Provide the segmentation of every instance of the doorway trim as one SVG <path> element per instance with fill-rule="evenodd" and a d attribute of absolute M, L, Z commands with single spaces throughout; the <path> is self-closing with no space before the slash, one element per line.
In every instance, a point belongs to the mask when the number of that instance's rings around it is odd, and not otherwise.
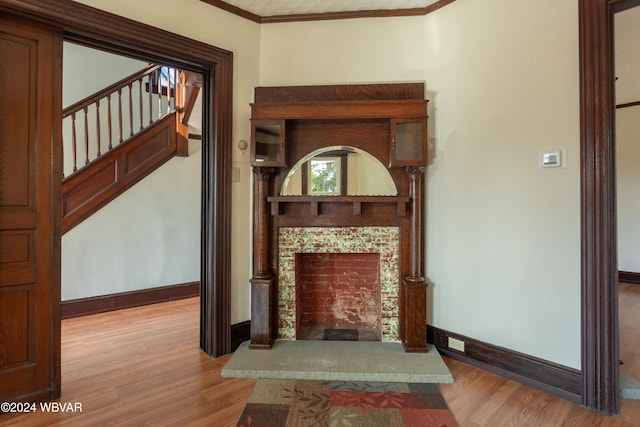
<path fill-rule="evenodd" d="M 616 205 L 614 53 L 614 13 L 640 5 L 640 0 L 579 0 L 580 84 L 581 172 L 581 210 L 582 338 L 583 405 L 609 415 L 617 415 L 620 410 L 619 364 L 617 240 Z"/>
<path fill-rule="evenodd" d="M 47 25 L 63 32 L 65 40 L 72 41 L 86 46 L 151 62 L 165 63 L 203 74 L 203 120 L 201 220 L 201 290 L 200 347 L 208 354 L 215 357 L 230 353 L 230 278 L 231 210 L 230 171 L 231 159 L 233 56 L 231 52 L 91 7 L 68 0 L 0 0 L 0 9 Z M 55 320 L 59 325 L 60 301 L 52 301 L 58 314 Z M 60 282 L 50 285 L 59 288 L 52 295 L 59 295 Z"/>

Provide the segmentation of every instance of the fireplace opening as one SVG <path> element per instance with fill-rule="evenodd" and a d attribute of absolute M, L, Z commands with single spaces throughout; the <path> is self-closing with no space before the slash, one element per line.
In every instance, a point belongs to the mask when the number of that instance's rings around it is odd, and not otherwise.
<path fill-rule="evenodd" d="M 296 319 L 296 339 L 381 341 L 382 317 L 380 279 L 380 255 L 376 253 L 297 253 L 295 257 Z"/>

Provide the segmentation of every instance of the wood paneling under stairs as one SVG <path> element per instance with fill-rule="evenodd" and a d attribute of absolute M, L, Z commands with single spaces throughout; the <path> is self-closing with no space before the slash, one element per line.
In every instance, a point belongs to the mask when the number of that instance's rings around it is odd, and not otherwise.
<path fill-rule="evenodd" d="M 62 324 L 62 395 L 59 402 L 82 402 L 83 413 L 52 414 L 42 413 L 0 415 L 0 425 L 31 426 L 54 425 L 65 426 L 107 425 L 134 426 L 146 425 L 179 426 L 191 425 L 223 427 L 234 426 L 253 387 L 254 379 L 222 379 L 219 373 L 230 356 L 213 359 L 198 350 L 199 298 L 181 300 L 65 320 Z M 623 400 L 621 415 L 615 418 L 606 417 L 567 401 L 454 360 L 444 358 L 456 381 L 452 384 L 439 386 L 460 427 L 497 426 L 577 426 L 628 427 L 640 425 L 640 401 Z M 622 284 L 620 288 L 621 333 L 623 370 L 640 378 L 640 286 Z"/>

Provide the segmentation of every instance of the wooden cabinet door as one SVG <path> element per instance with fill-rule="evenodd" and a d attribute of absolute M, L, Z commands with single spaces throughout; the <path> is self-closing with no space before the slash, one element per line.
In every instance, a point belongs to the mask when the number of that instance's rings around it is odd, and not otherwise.
<path fill-rule="evenodd" d="M 391 147 L 389 167 L 420 166 L 426 165 L 427 161 L 427 123 L 426 118 L 407 119 L 391 119 Z"/>
<path fill-rule="evenodd" d="M 1 14 L 0 19 L 0 401 L 53 399 L 59 395 L 60 373 L 60 321 L 59 310 L 60 288 L 60 225 L 59 202 L 61 179 L 61 67 L 62 38 L 60 33 Z"/>
<path fill-rule="evenodd" d="M 252 166 L 286 167 L 285 150 L 285 120 L 252 120 L 252 131 L 251 160 Z"/>

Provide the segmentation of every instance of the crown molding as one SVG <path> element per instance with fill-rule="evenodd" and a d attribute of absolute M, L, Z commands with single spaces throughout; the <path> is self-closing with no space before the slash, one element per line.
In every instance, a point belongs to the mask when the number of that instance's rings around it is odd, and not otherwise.
<path fill-rule="evenodd" d="M 246 10 L 245 10 L 221 0 L 200 0 L 203 2 L 226 11 L 246 19 L 258 23 L 262 23 L 262 17 Z"/>
<path fill-rule="evenodd" d="M 456 0 L 440 0 L 428 6 L 421 8 L 391 9 L 363 10 L 354 11 L 336 12 L 297 14 L 280 15 L 270 16 L 260 16 L 221 0 L 200 0 L 203 2 L 254 22 L 261 24 L 272 23 L 295 22 L 347 19 L 412 16 L 417 16 L 426 15 L 454 2 Z"/>

